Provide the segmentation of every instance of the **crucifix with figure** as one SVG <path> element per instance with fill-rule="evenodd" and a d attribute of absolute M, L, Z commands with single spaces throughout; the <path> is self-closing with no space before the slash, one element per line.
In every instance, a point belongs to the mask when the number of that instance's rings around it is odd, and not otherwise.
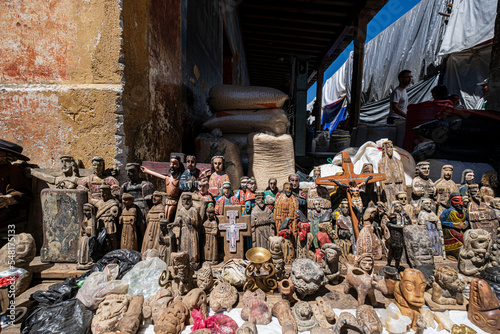
<path fill-rule="evenodd" d="M 226 205 L 224 208 L 224 214 L 219 216 L 218 215 L 219 223 L 218 227 L 224 242 L 224 261 L 234 258 L 244 259 L 244 237 L 251 237 L 250 220 L 250 215 L 241 215 L 241 205 Z"/>
<path fill-rule="evenodd" d="M 348 201 L 356 240 L 359 234 L 359 229 L 358 225 L 359 221 L 358 217 L 362 216 L 362 212 L 363 207 L 359 191 L 360 187 L 366 184 L 382 181 L 386 179 L 386 175 L 378 173 L 366 173 L 354 174 L 354 166 L 348 152 L 344 151 L 342 154 L 342 163 L 343 175 L 338 175 L 322 177 L 316 179 L 316 184 L 321 185 L 337 186 L 340 187 L 346 191 Z"/>

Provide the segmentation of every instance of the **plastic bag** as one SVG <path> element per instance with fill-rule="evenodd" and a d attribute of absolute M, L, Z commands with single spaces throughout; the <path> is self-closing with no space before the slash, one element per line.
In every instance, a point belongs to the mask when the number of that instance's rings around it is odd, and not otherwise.
<path fill-rule="evenodd" d="M 35 308 L 24 321 L 21 327 L 21 334 L 86 334 L 90 333 L 90 328 L 93 315 L 92 311 L 86 309 L 84 305 L 77 299 L 72 299 L 63 302 L 51 305 L 43 305 Z"/>
<path fill-rule="evenodd" d="M 137 251 L 126 249 L 119 249 L 107 253 L 104 257 L 100 260 L 88 271 L 77 278 L 77 282 L 87 278 L 91 273 L 96 272 L 103 271 L 105 267 L 109 264 L 118 264 L 119 268 L 119 273 L 116 279 L 120 279 L 141 260 L 141 254 Z"/>
<path fill-rule="evenodd" d="M 194 320 L 194 324 L 191 329 L 193 331 L 200 329 L 206 328 L 211 330 L 213 334 L 233 334 L 237 332 L 238 326 L 236 322 L 230 317 L 226 315 L 221 314 L 217 314 L 210 316 L 205 319 L 203 318 L 203 314 L 197 309 L 193 309 L 191 312 Z"/>
<path fill-rule="evenodd" d="M 158 283 L 158 279 L 163 271 L 168 269 L 165 262 L 159 258 L 155 257 L 137 263 L 121 280 L 129 284 L 128 295 L 133 297 L 137 295 L 143 295 L 146 300 L 154 296 L 157 291 L 161 288 Z"/>
<path fill-rule="evenodd" d="M 89 310 L 96 310 L 100 302 L 109 294 L 122 294 L 126 292 L 128 288 L 128 283 L 118 280 L 114 280 L 114 275 L 112 270 L 110 271 L 106 270 L 103 272 L 97 272 L 93 273 L 87 278 L 77 294 L 76 299 L 80 300 Z"/>
<path fill-rule="evenodd" d="M 45 304 L 49 305 L 57 303 L 73 298 L 78 291 L 78 287 L 76 282 L 74 278 L 67 278 L 64 282 L 55 284 L 50 286 L 48 290 L 44 291 L 37 291 L 32 294 L 32 298 L 37 301 L 41 304 Z"/>
<path fill-rule="evenodd" d="M 224 263 L 220 271 L 220 278 L 225 281 L 237 287 L 243 287 L 247 280 L 245 274 L 245 270 L 249 262 L 242 259 L 230 259 Z"/>

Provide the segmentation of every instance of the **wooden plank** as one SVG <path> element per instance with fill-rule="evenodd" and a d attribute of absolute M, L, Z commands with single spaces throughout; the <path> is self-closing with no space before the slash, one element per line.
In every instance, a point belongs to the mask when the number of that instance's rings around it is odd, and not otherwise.
<path fill-rule="evenodd" d="M 86 272 L 85 270 L 76 270 L 76 263 L 44 263 L 40 261 L 40 257 L 38 255 L 30 264 L 29 270 L 33 272 L 33 278 L 37 280 L 64 280 L 67 278 L 75 278 Z"/>

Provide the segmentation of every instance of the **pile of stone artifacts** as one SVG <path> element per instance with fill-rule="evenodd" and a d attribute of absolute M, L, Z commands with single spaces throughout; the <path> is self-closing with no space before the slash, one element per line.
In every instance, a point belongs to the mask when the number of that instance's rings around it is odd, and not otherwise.
<path fill-rule="evenodd" d="M 405 168 L 391 142 L 383 139 L 375 162 L 356 168 L 346 150 L 336 157 L 338 173 L 324 175 L 328 166 L 317 166 L 310 172 L 314 181 L 305 187 L 298 174 L 268 169 L 266 183 L 243 175 L 236 186 L 226 172 L 228 162 L 223 155 L 211 155 L 210 165 L 199 163 L 194 155 L 172 154 L 169 163 L 130 163 L 126 166 L 128 181 L 120 185 L 116 178 L 106 171 L 103 158 L 92 158 L 92 175 L 81 177 L 75 159 L 64 155 L 60 174 L 32 168 L 31 174 L 50 183 L 52 188 L 42 191 L 44 235 L 41 257 L 44 262 L 77 262 L 77 268 L 87 271 L 75 280 L 71 279 L 33 295 L 39 303 L 24 321 L 21 333 L 137 333 L 240 333 L 274 333 L 269 324 L 278 322 L 281 333 L 404 333 L 412 330 L 418 333 L 444 331 L 454 333 L 500 333 L 500 242 L 498 238 L 500 206 L 495 172 L 487 172 L 477 185 L 473 170 L 464 170 L 460 186 L 452 181 L 453 165 L 443 165 L 440 179 L 434 182 L 429 178 L 430 163 L 418 162 L 411 185 L 405 181 Z M 14 241 L 28 250 L 15 262 L 28 273 L 34 247 L 33 237 L 22 234 Z M 279 155 L 267 156 L 259 149 L 254 159 L 286 164 Z M 155 189 L 142 173 L 165 180 L 165 188 Z M 7 244 L 0 252 L 5 262 L 8 251 Z M 264 100 L 261 105 L 267 107 L 273 103 Z"/>

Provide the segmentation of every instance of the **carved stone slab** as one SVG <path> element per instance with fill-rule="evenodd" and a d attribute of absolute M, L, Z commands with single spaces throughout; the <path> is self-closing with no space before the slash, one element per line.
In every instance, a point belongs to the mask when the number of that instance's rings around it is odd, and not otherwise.
<path fill-rule="evenodd" d="M 87 201 L 88 196 L 86 191 L 82 190 L 50 189 L 44 189 L 41 193 L 41 200 L 43 215 L 43 245 L 40 252 L 42 262 L 77 262 L 77 254 L 80 231 L 80 227 L 79 223 L 83 220 L 83 206 Z"/>

